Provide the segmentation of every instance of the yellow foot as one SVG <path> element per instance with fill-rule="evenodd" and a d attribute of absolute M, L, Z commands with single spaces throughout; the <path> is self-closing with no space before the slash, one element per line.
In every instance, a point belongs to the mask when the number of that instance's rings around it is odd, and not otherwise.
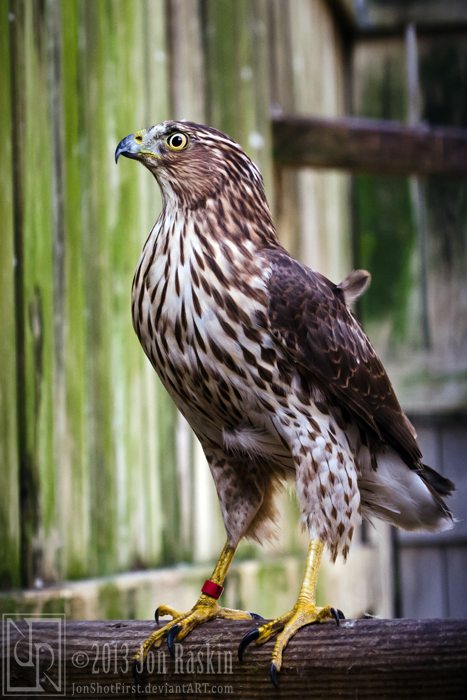
<path fill-rule="evenodd" d="M 202 594 L 195 605 L 189 613 L 181 613 L 174 609 L 164 605 L 158 607 L 155 614 L 156 623 L 160 622 L 159 617 L 170 615 L 173 619 L 161 628 L 155 631 L 143 644 L 134 659 L 133 666 L 134 674 L 141 672 L 144 663 L 150 649 L 160 647 L 163 641 L 167 637 L 168 648 L 173 658 L 175 658 L 175 640 L 181 641 L 198 625 L 216 618 L 229 619 L 263 619 L 259 615 L 243 611 L 225 608 L 218 605 L 217 600 L 208 595 Z"/>
<path fill-rule="evenodd" d="M 301 627 L 317 622 L 322 623 L 329 619 L 334 619 L 339 627 L 339 620 L 344 618 L 344 613 L 329 606 L 320 608 L 310 603 L 303 604 L 300 600 L 292 610 L 280 617 L 248 633 L 241 642 L 238 649 L 238 657 L 241 662 L 244 650 L 251 642 L 255 641 L 257 645 L 261 645 L 280 632 L 273 650 L 270 673 L 272 682 L 278 688 L 276 673 L 280 670 L 282 663 L 282 654 L 289 641 Z"/>

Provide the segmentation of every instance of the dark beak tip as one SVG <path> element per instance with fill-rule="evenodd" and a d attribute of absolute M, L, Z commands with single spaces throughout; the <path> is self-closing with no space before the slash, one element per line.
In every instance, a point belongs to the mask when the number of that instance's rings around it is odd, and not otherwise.
<path fill-rule="evenodd" d="M 119 157 L 122 155 L 131 159 L 137 159 L 140 153 L 140 145 L 135 142 L 134 138 L 134 134 L 130 134 L 130 135 L 121 140 L 116 149 L 115 154 L 115 163 L 117 164 Z"/>

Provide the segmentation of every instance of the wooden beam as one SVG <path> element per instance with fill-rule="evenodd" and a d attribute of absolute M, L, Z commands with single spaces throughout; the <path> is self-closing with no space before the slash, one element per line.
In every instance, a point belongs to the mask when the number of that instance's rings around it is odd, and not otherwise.
<path fill-rule="evenodd" d="M 238 700 L 251 700 L 264 696 L 322 698 L 329 700 L 340 698 L 430 699 L 457 700 L 464 698 L 467 686 L 467 620 L 374 620 L 344 620 L 338 629 L 333 622 L 303 628 L 290 642 L 284 654 L 283 667 L 278 675 L 279 691 L 274 690 L 269 677 L 273 641 L 259 647 L 253 643 L 246 650 L 241 664 L 237 657 L 238 644 L 245 634 L 261 623 L 216 620 L 194 630 L 177 649 L 178 662 L 172 660 L 165 644 L 150 657 L 137 686 L 131 671 L 133 655 L 139 646 L 157 626 L 154 622 L 116 621 L 71 621 L 66 623 L 65 686 L 66 697 L 125 698 L 137 695 L 173 695 L 177 697 L 231 696 Z M 55 662 L 58 658 L 57 628 L 48 621 L 35 622 L 34 633 L 31 638 L 27 623 L 16 620 L 10 627 L 9 648 L 3 648 L 4 670 L 9 669 L 10 686 L 28 688 L 38 680 L 47 692 L 47 677 L 57 685 L 58 680 L 56 666 L 50 663 L 53 649 Z M 31 640 L 39 658 L 39 674 L 34 663 L 28 664 Z M 9 635 L 3 635 L 4 646 Z"/>
<path fill-rule="evenodd" d="M 383 175 L 437 175 L 467 177 L 467 129 L 456 129 L 420 126 L 410 127 L 398 122 L 354 118 L 332 119 L 285 117 L 272 119 L 274 160 L 281 166 L 327 168 L 336 168 L 356 172 L 365 172 Z"/>

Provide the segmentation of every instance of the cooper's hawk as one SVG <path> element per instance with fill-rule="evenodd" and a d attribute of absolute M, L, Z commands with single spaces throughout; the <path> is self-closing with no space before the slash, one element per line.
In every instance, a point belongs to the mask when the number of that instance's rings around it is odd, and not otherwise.
<path fill-rule="evenodd" d="M 407 530 L 450 528 L 453 519 L 441 497 L 449 494 L 454 485 L 423 463 L 413 428 L 402 411 L 384 369 L 368 339 L 346 303 L 362 291 L 367 274 L 355 273 L 338 286 L 291 257 L 279 242 L 264 193 L 261 174 L 239 145 L 218 130 L 188 122 L 168 121 L 124 138 L 115 153 L 139 160 L 153 173 L 162 191 L 163 209 L 145 244 L 135 275 L 132 294 L 133 324 L 143 348 L 170 395 L 202 444 L 214 480 L 228 539 L 211 578 L 193 609 L 185 615 L 161 605 L 157 615 L 173 615 L 173 620 L 149 637 L 137 658 L 143 662 L 150 647 L 158 647 L 167 635 L 170 649 L 200 623 L 213 618 L 250 619 L 249 613 L 221 608 L 217 602 L 228 567 L 243 536 L 262 541 L 275 515 L 274 498 L 280 481 L 294 475 L 299 504 L 310 535 L 310 547 L 300 596 L 292 611 L 250 633 L 240 644 L 239 655 L 253 638 L 258 645 L 280 632 L 272 654 L 271 677 L 275 683 L 285 645 L 301 626 L 339 616 L 331 607 L 315 607 L 315 586 L 323 548 L 328 546 L 333 561 L 339 553 L 345 558 L 361 514 L 381 518 Z"/>

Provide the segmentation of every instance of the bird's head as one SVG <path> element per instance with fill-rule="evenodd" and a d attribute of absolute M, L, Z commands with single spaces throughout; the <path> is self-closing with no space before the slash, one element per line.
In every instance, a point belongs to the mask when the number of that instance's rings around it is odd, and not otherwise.
<path fill-rule="evenodd" d="M 120 155 L 141 161 L 154 175 L 159 183 L 165 200 L 176 198 L 179 206 L 197 208 L 210 199 L 224 192 L 226 188 L 237 189 L 237 194 L 243 197 L 254 197 L 261 193 L 260 199 L 264 199 L 262 179 L 260 172 L 240 146 L 228 136 L 215 129 L 185 121 L 166 121 L 161 124 L 137 132 L 126 137 L 119 144 L 115 152 L 116 163 Z"/>

